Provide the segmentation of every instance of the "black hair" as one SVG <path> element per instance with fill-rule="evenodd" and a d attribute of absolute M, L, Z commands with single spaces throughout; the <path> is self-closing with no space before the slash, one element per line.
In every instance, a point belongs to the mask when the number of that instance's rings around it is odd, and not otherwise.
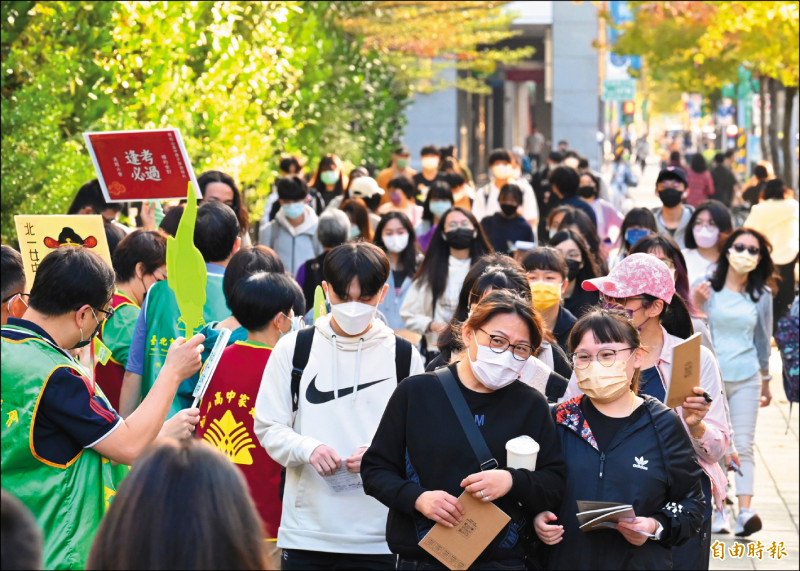
<path fill-rule="evenodd" d="M 694 333 L 694 329 L 689 309 L 686 302 L 679 294 L 674 293 L 670 304 L 663 300 L 663 308 L 658 317 L 660 323 L 669 334 L 678 337 L 682 339 L 686 339 Z M 646 310 L 659 298 L 642 292 L 642 305 Z"/>
<path fill-rule="evenodd" d="M 409 275 L 413 275 L 417 270 L 417 255 L 416 234 L 412 224 L 405 213 L 397 211 L 392 211 L 382 216 L 375 230 L 374 244 L 386 253 L 387 249 L 382 237 L 382 232 L 390 220 L 397 219 L 405 229 L 409 235 L 407 247 L 399 254 L 399 264 L 402 270 Z"/>
<path fill-rule="evenodd" d="M 400 176 L 391 179 L 387 185 L 387 190 L 394 189 L 402 191 L 410 200 L 414 200 L 416 195 L 416 189 L 412 180 L 405 176 Z"/>
<path fill-rule="evenodd" d="M 527 299 L 531 298 L 530 286 L 525 273 L 519 271 L 520 269 L 518 262 L 514 267 L 514 271 L 509 271 L 509 268 L 504 266 L 488 266 L 476 279 L 470 290 L 468 299 L 470 307 L 476 303 L 490 290 L 507 290 L 512 291 L 516 294 Z"/>
<path fill-rule="evenodd" d="M 279 168 L 282 172 L 297 175 L 302 169 L 302 167 L 296 156 L 291 155 L 281 158 L 279 164 Z"/>
<path fill-rule="evenodd" d="M 502 148 L 498 148 L 490 152 L 487 162 L 490 168 L 494 163 L 504 161 L 510 163 L 512 162 L 512 157 L 508 150 Z"/>
<path fill-rule="evenodd" d="M 287 176 L 279 179 L 277 183 L 277 190 L 279 199 L 294 201 L 304 200 L 310 191 L 305 181 L 299 177 L 295 176 Z"/>
<path fill-rule="evenodd" d="M 453 212 L 458 212 L 464 215 L 471 223 L 475 232 L 475 237 L 472 241 L 469 249 L 470 259 L 474 260 L 483 255 L 494 251 L 489 243 L 481 226 L 471 212 L 459 207 L 453 207 L 442 215 L 431 238 L 428 249 L 414 279 L 428 284 L 431 289 L 434 299 L 440 298 L 444 291 L 446 286 L 448 275 L 450 248 L 444 237 L 445 232 L 444 227 L 448 216 Z"/>
<path fill-rule="evenodd" d="M 560 166 L 553 170 L 548 177 L 551 184 L 557 187 L 560 194 L 566 198 L 576 196 L 580 181 L 577 171 L 570 167 Z"/>
<path fill-rule="evenodd" d="M 202 173 L 197 179 L 201 194 L 205 197 L 208 185 L 215 182 L 224 184 L 231 188 L 233 195 L 233 205 L 229 206 L 235 214 L 239 223 L 241 233 L 244 232 L 249 228 L 249 215 L 240 191 L 233 178 L 229 175 L 220 171 L 213 170 Z"/>
<path fill-rule="evenodd" d="M 571 240 L 576 244 L 581 254 L 583 267 L 579 271 L 575 279 L 576 287 L 580 287 L 583 281 L 589 279 L 593 279 L 600 276 L 600 272 L 597 266 L 595 259 L 592 255 L 586 242 L 581 235 L 571 230 L 560 230 L 549 240 L 549 245 L 554 247 L 564 241 Z"/>
<path fill-rule="evenodd" d="M 498 197 L 498 201 L 505 195 L 509 195 L 514 199 L 518 206 L 522 204 L 522 192 L 520 188 L 517 184 L 513 183 L 507 183 L 499 190 Z"/>
<path fill-rule="evenodd" d="M 445 174 L 445 180 L 450 186 L 451 190 L 460 187 L 465 184 L 466 178 L 462 174 L 456 173 Z"/>
<path fill-rule="evenodd" d="M 589 166 L 589 161 L 586 157 L 582 156 L 578 156 L 578 168 L 581 169 L 588 169 L 590 165 Z M 593 178 L 597 178 L 592 175 L 588 172 L 580 173 L 582 174 L 590 174 Z"/>
<path fill-rule="evenodd" d="M 241 279 L 236 283 L 230 296 L 227 300 L 228 306 L 236 320 L 248 331 L 260 331 L 267 327 L 275 316 L 283 312 L 287 317 L 294 307 L 298 289 L 302 297 L 302 291 L 297 283 L 284 273 L 266 272 L 260 271 Z"/>
<path fill-rule="evenodd" d="M 779 178 L 777 178 L 767 181 L 762 192 L 762 198 L 765 200 L 775 199 L 779 200 L 784 198 L 785 192 L 785 186 L 783 180 Z"/>
<path fill-rule="evenodd" d="M 240 230 L 239 222 L 231 208 L 221 203 L 215 202 L 210 202 L 202 205 L 198 208 L 194 236 L 194 243 L 203 256 L 205 262 L 217 262 L 226 260 L 231 254 Z"/>
<path fill-rule="evenodd" d="M 443 160 L 447 158 L 453 158 L 455 151 L 455 145 L 451 144 L 440 147 L 440 153 Z"/>
<path fill-rule="evenodd" d="M 451 188 L 448 182 L 441 180 L 435 180 L 430 186 L 429 191 L 423 204 L 423 210 L 422 219 L 433 223 L 434 215 L 430 210 L 430 204 L 431 200 L 447 200 L 451 203 L 451 207 L 454 203 L 454 200 Z"/>
<path fill-rule="evenodd" d="M 750 295 L 753 302 L 757 302 L 767 291 L 767 287 L 771 288 L 773 296 L 777 290 L 773 276 L 775 268 L 771 255 L 773 248 L 768 238 L 761 233 L 751 228 L 739 228 L 730 234 L 721 249 L 722 254 L 710 280 L 711 287 L 717 292 L 721 291 L 725 284 L 729 267 L 728 252 L 738 237 L 744 234 L 749 234 L 756 238 L 759 244 L 760 251 L 759 253 L 760 259 L 755 269 L 748 273 L 745 291 Z"/>
<path fill-rule="evenodd" d="M 672 260 L 675 271 L 675 289 L 677 294 L 682 298 L 686 305 L 689 314 L 693 316 L 698 314 L 691 299 L 691 293 L 686 262 L 679 245 L 670 236 L 661 234 L 656 234 L 647 236 L 639 240 L 631 249 L 630 254 L 639 253 L 643 253 L 647 254 L 660 249 L 666 256 Z"/>
<path fill-rule="evenodd" d="M 735 154 L 735 150 L 733 149 L 729 149 L 725 151 L 724 156 L 726 159 L 730 158 L 734 158 Z"/>
<path fill-rule="evenodd" d="M 38 266 L 35 279 L 30 291 L 29 302 L 30 307 L 42 314 L 49 316 L 60 316 L 79 309 L 85 305 L 98 309 L 104 309 L 111 298 L 115 287 L 115 275 L 111 267 L 95 253 L 84 247 L 65 246 L 57 248 L 46 255 Z"/>
<path fill-rule="evenodd" d="M 106 202 L 98 179 L 93 179 L 86 183 L 79 189 L 66 214 L 78 214 L 80 210 L 88 206 L 92 208 L 95 214 L 101 214 L 104 210 L 109 209 L 119 212 L 122 208 L 121 203 L 112 203 Z"/>
<path fill-rule="evenodd" d="M 126 231 L 119 225 L 114 223 L 104 223 L 104 230 L 109 250 L 109 254 L 113 257 L 115 250 L 126 235 Z"/>
<path fill-rule="evenodd" d="M 675 150 L 670 152 L 669 157 L 670 162 L 680 163 L 681 161 L 681 155 L 680 151 Z"/>
<path fill-rule="evenodd" d="M 323 265 L 323 277 L 335 294 L 341 298 L 347 298 L 350 284 L 355 277 L 360 285 L 362 298 L 376 295 L 387 281 L 391 270 L 389 259 L 383 250 L 373 244 L 359 241 L 347 243 L 336 247 L 329 251 L 325 258 Z"/>
<path fill-rule="evenodd" d="M 163 233 L 156 231 L 149 231 L 138 229 L 125 236 L 112 255 L 112 264 L 116 274 L 117 283 L 126 282 L 134 277 L 137 264 L 141 262 L 144 267 L 144 274 L 151 274 L 157 269 L 166 263 L 166 238 Z"/>
<path fill-rule="evenodd" d="M 688 249 L 695 249 L 698 247 L 692 231 L 699 215 L 704 211 L 708 211 L 714 223 L 719 230 L 721 235 L 727 234 L 733 230 L 733 225 L 731 213 L 727 206 L 716 200 L 707 200 L 698 206 L 692 214 L 687 224 L 687 230 L 685 233 L 685 247 Z"/>
<path fill-rule="evenodd" d="M 283 262 L 274 250 L 262 245 L 255 246 L 241 249 L 231 257 L 224 274 L 222 288 L 225 299 L 229 300 L 236 285 L 240 281 L 258 272 L 279 273 L 285 273 L 285 268 Z"/>
<path fill-rule="evenodd" d="M 548 160 L 549 160 L 555 163 L 562 163 L 564 159 L 564 157 L 562 153 L 558 151 L 551 151 L 548 155 Z"/>
<path fill-rule="evenodd" d="M 525 255 L 521 262 L 523 267 L 526 272 L 530 272 L 536 270 L 540 270 L 556 272 L 562 275 L 563 280 L 567 281 L 568 269 L 565 259 L 560 251 L 553 247 L 549 246 L 543 246 L 530 251 Z"/>
<path fill-rule="evenodd" d="M 33 570 L 42 568 L 43 539 L 35 518 L 29 509 L 9 491 L 3 488 L 0 492 L 0 568 L 7 569 Z"/>
<path fill-rule="evenodd" d="M 599 272 L 603 274 L 608 272 L 607 263 L 600 249 L 600 242 L 596 226 L 589 216 L 583 211 L 568 205 L 562 205 L 553 209 L 548 216 L 548 224 L 551 222 L 553 217 L 560 213 L 564 214 L 558 227 L 557 230 L 569 229 L 573 226 L 577 228 L 578 233 L 583 237 L 591 253 L 594 257 L 597 263 Z"/>
<path fill-rule="evenodd" d="M 495 289 L 511 286 L 514 291 L 523 296 L 527 295 L 529 300 L 531 295 L 526 275 L 520 264 L 511 257 L 498 253 L 481 255 L 473 264 L 465 277 L 459 295 L 457 305 L 452 318 L 445 330 L 440 333 L 438 347 L 446 358 L 457 351 L 459 347 L 455 338 L 455 331 L 460 323 L 467 319 L 473 299 L 473 291 L 482 295 L 490 285 Z M 477 280 L 487 272 L 494 277 L 483 282 L 480 288 L 475 287 Z M 491 280 L 495 277 L 498 279 L 496 288 Z M 496 277 L 497 272 L 504 274 L 505 278 Z"/>
<path fill-rule="evenodd" d="M 654 215 L 650 209 L 642 207 L 636 207 L 627 212 L 620 227 L 621 245 L 620 252 L 625 254 L 632 245 L 629 245 L 625 239 L 625 234 L 630 227 L 635 226 L 647 229 L 654 233 L 658 233 L 657 223 Z"/>
<path fill-rule="evenodd" d="M 439 148 L 432 144 L 428 144 L 423 147 L 420 153 L 421 156 L 432 155 L 439 157 L 441 156 Z"/>
<path fill-rule="evenodd" d="M 314 176 L 312 187 L 319 193 L 327 191 L 325 183 L 321 180 L 321 173 L 326 170 L 330 170 L 330 167 L 336 167 L 339 171 L 339 177 L 334 186 L 333 192 L 338 196 L 343 194 L 345 186 L 343 181 L 344 175 L 342 171 L 342 163 L 338 156 L 330 154 L 321 158 Z"/>
<path fill-rule="evenodd" d="M 176 236 L 178 225 L 185 209 L 185 207 L 182 203 L 169 209 L 165 214 L 159 226 L 159 228 L 171 236 Z"/>
<path fill-rule="evenodd" d="M 700 152 L 696 152 L 692 157 L 690 164 L 690 169 L 696 173 L 702 173 L 708 170 L 708 166 L 706 160 Z"/>
<path fill-rule="evenodd" d="M 725 156 L 723 153 L 719 152 L 715 154 L 713 158 L 713 162 L 717 165 L 721 165 L 724 161 L 725 160 Z"/>
<path fill-rule="evenodd" d="M 757 163 L 753 170 L 753 175 L 756 179 L 761 180 L 766 180 L 769 175 L 767 170 L 765 166 Z"/>
<path fill-rule="evenodd" d="M 2 245 L 2 254 L 0 258 L 0 293 L 3 304 L 12 295 L 20 292 L 24 289 L 26 282 L 26 277 L 22 258 L 20 253 L 10 246 Z"/>

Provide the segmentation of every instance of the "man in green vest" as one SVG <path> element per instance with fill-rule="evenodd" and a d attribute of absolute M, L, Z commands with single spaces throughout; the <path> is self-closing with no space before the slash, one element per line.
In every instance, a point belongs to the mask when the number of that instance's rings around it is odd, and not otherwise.
<path fill-rule="evenodd" d="M 20 499 L 33 513 L 44 534 L 44 568 L 83 568 L 95 533 L 108 503 L 115 493 L 117 477 L 113 462 L 123 465 L 132 463 L 161 430 L 170 404 L 181 381 L 199 370 L 203 336 L 199 334 L 186 342 L 178 338 L 170 348 L 165 363 L 148 396 L 126 420 L 120 418 L 80 364 L 70 356 L 69 350 L 86 346 L 96 334 L 103 322 L 111 313 L 108 309 L 115 284 L 114 271 L 100 258 L 86 248 L 66 246 L 49 253 L 39 265 L 28 302 L 29 307 L 21 319 L 11 317 L 1 333 L 2 447 L 0 457 L 3 487 Z"/>
<path fill-rule="evenodd" d="M 120 413 L 125 419 L 152 388 L 153 383 L 164 363 L 167 349 L 175 338 L 186 334 L 175 295 L 169 285 L 172 270 L 168 266 L 168 280 L 155 283 L 149 290 L 139 316 L 129 352 L 120 398 Z M 225 302 L 222 286 L 225 269 L 231 258 L 240 248 L 239 223 L 232 209 L 222 203 L 209 201 L 198 209 L 194 237 L 194 244 L 203 256 L 207 270 L 206 300 L 203 312 L 204 322 L 221 321 L 232 315 Z M 180 386 L 168 413 L 168 418 L 192 405 L 194 385 L 190 379 Z"/>

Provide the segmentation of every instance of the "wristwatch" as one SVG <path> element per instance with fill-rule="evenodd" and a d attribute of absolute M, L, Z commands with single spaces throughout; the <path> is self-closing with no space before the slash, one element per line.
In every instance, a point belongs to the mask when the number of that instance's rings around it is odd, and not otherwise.
<path fill-rule="evenodd" d="M 662 524 L 656 520 L 657 522 L 657 527 L 653 534 L 652 540 L 656 541 L 660 541 L 661 540 L 664 529 Z"/>

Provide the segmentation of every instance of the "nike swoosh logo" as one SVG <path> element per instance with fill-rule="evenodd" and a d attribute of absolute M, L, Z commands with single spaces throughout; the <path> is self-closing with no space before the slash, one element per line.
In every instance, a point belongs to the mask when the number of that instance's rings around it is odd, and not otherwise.
<path fill-rule="evenodd" d="M 334 391 L 319 391 L 316 386 L 316 374 L 309 384 L 306 391 L 306 398 L 309 403 L 314 404 L 322 404 L 336 399 Z M 371 386 L 390 379 L 391 378 L 385 378 L 379 380 L 363 384 L 357 386 L 357 390 L 360 391 L 365 389 Z M 350 394 L 354 391 L 352 386 L 339 389 L 338 393 L 339 397 L 345 396 Z"/>

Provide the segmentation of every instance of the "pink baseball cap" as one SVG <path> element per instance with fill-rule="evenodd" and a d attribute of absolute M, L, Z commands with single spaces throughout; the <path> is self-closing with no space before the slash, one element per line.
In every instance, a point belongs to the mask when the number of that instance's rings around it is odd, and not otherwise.
<path fill-rule="evenodd" d="M 598 290 L 606 296 L 616 298 L 626 298 L 644 294 L 649 294 L 670 304 L 675 291 L 675 283 L 667 265 L 652 254 L 636 253 L 628 256 L 619 262 L 606 276 L 583 281 L 582 288 L 587 291 L 594 291 Z"/>

